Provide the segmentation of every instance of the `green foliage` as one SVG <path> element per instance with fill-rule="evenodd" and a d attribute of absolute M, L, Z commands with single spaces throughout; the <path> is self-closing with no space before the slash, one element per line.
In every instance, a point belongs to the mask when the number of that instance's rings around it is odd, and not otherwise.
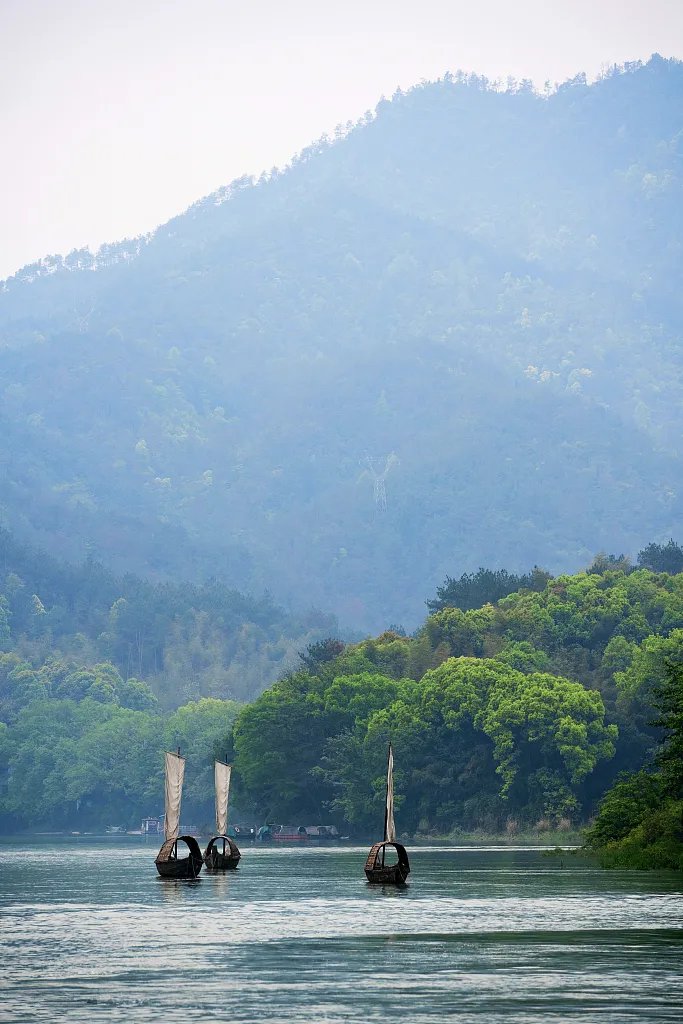
<path fill-rule="evenodd" d="M 146 682 L 123 674 L 114 662 L 96 658 L 99 640 L 82 635 L 68 656 L 56 654 L 42 635 L 22 633 L 25 657 L 14 651 L 0 654 L 0 813 L 8 820 L 23 823 L 134 822 L 140 814 L 158 809 L 162 788 L 162 751 L 180 746 L 188 760 L 186 806 L 200 819 L 211 819 L 211 767 L 214 756 L 234 758 L 237 801 L 264 820 L 333 818 L 357 830 L 376 831 L 381 823 L 386 750 L 390 738 L 395 746 L 398 828 L 409 831 L 487 830 L 582 821 L 620 770 L 638 770 L 649 759 L 657 736 L 665 737 L 655 783 L 619 783 L 613 797 L 606 798 L 594 829 L 603 850 L 628 841 L 638 828 L 647 829 L 657 787 L 665 786 L 664 802 L 681 799 L 683 576 L 608 568 L 602 573 L 580 573 L 548 580 L 541 591 L 524 590 L 477 609 L 445 608 L 432 614 L 412 638 L 394 630 L 349 645 L 329 638 L 307 644 L 300 669 L 289 673 L 247 706 L 206 696 L 167 713 Z M 131 608 L 128 597 L 112 601 L 104 622 L 107 643 Z M 34 615 L 35 602 L 24 605 L 18 573 L 6 586 L 18 615 Z M 167 612 L 150 589 L 149 638 Z M 84 626 L 95 613 L 91 598 L 78 613 Z M 179 591 L 167 586 L 163 590 L 173 607 Z M 87 569 L 95 592 L 104 577 Z M 198 612 L 210 633 L 210 615 L 205 605 Z M 45 597 L 42 616 L 51 616 L 54 605 Z M 221 592 L 211 587 L 211 599 L 219 608 Z M 630 818 L 623 809 L 638 792 Z M 620 817 L 630 825 L 627 833 L 617 831 Z"/>
<path fill-rule="evenodd" d="M 397 760 L 396 780 L 399 803 L 404 802 L 404 827 L 416 829 L 424 820 L 441 826 L 468 825 L 497 814 L 498 825 L 506 812 L 506 798 L 514 796 L 515 811 L 526 817 L 545 815 L 556 820 L 578 812 L 580 784 L 600 760 L 613 756 L 616 727 L 604 725 L 604 709 L 600 695 L 568 680 L 539 672 L 526 675 L 495 659 L 450 658 L 417 681 L 367 673 L 338 675 L 324 680 L 302 672 L 283 681 L 240 712 L 235 727 L 235 763 L 247 795 L 271 813 L 276 807 L 282 815 L 324 813 L 325 806 L 345 821 L 368 830 L 380 817 L 387 740 L 393 741 Z"/>
<path fill-rule="evenodd" d="M 338 639 L 329 637 L 308 645 L 305 651 L 299 654 L 303 665 L 309 671 L 314 672 L 323 665 L 332 661 L 343 653 L 345 644 Z"/>
<path fill-rule="evenodd" d="M 465 611 L 479 608 L 483 605 L 496 602 L 500 599 L 514 592 L 524 589 L 535 591 L 543 590 L 551 575 L 535 565 L 533 571 L 527 574 L 517 575 L 506 570 L 491 570 L 480 567 L 476 573 L 471 574 L 465 573 L 458 580 L 447 577 L 445 583 L 437 589 L 437 599 L 426 601 L 430 612 L 437 612 L 447 608 L 458 608 Z"/>
<path fill-rule="evenodd" d="M 185 794 L 186 809 L 212 819 L 213 759 L 230 749 L 230 730 L 239 705 L 234 701 L 206 699 L 184 706 L 165 718 L 160 714 L 160 703 L 147 682 L 132 677 L 124 678 L 117 667 L 109 661 L 80 662 L 75 656 L 96 652 L 98 644 L 72 638 L 70 655 L 64 658 L 44 637 L 36 644 L 23 632 L 9 638 L 28 656 L 24 658 L 14 651 L 0 654 L 0 821 L 21 826 L 67 826 L 121 823 L 138 826 L 141 815 L 159 811 L 163 801 L 163 749 L 180 746 L 187 751 L 190 766 Z M 10 598 L 20 613 L 25 587 L 16 573 L 4 580 Z M 24 612 L 56 619 L 54 604 L 30 601 Z M 73 616 L 83 595 L 76 587 L 68 595 Z M 96 611 L 91 604 L 83 613 L 96 618 Z"/>
<path fill-rule="evenodd" d="M 505 675 L 498 675 L 490 689 L 487 704 L 480 717 L 483 730 L 493 741 L 497 770 L 503 780 L 502 795 L 507 795 L 515 784 L 527 785 L 529 776 L 542 769 L 563 786 L 562 807 L 555 806 L 554 813 L 566 814 L 576 809 L 576 798 L 572 796 L 571 786 L 581 782 L 594 768 L 598 760 L 613 758 L 617 729 L 614 725 L 604 726 L 604 705 L 599 693 L 585 689 L 581 684 L 546 673 L 522 674 L 510 669 Z"/>
<path fill-rule="evenodd" d="M 550 582 L 541 594 L 519 593 L 500 601 L 500 630 L 512 639 L 531 641 L 542 649 L 552 652 L 562 647 L 581 646 L 592 652 L 603 652 L 614 635 L 638 642 L 655 632 L 668 631 L 683 621 L 683 577 L 656 576 L 645 569 L 632 572 L 608 571 L 603 574 L 579 573 L 573 576 L 560 576 Z"/>
<path fill-rule="evenodd" d="M 671 538 L 666 545 L 651 543 L 638 553 L 637 560 L 639 567 L 649 569 L 655 572 L 662 572 L 670 574 L 678 574 L 683 572 L 683 548 Z"/>
<path fill-rule="evenodd" d="M 592 563 L 587 570 L 588 573 L 601 575 L 610 571 L 615 571 L 628 572 L 631 568 L 631 563 L 629 557 L 623 554 L 617 555 L 600 552 L 594 558 Z"/>
<path fill-rule="evenodd" d="M 15 654 L 1 654 L 0 659 L 0 721 L 7 723 L 15 720 L 20 710 L 34 700 L 40 699 L 48 695 L 44 680 Z"/>
<path fill-rule="evenodd" d="M 0 548 L 5 568 L 0 574 L 0 651 L 14 652 L 33 669 L 45 664 L 49 666 L 41 676 L 53 696 L 80 701 L 87 695 L 101 702 L 114 702 L 137 710 L 154 709 L 156 699 L 166 708 L 202 696 L 249 699 L 298 661 L 297 648 L 301 642 L 339 645 L 340 641 L 317 641 L 333 624 L 332 617 L 314 612 L 298 617 L 284 613 L 268 596 L 256 601 L 214 581 L 201 586 L 178 583 L 151 583 L 130 575 L 118 577 L 90 559 L 78 567 L 61 564 L 35 550 L 19 544 L 5 531 L 0 530 Z"/>
<path fill-rule="evenodd" d="M 488 604 L 481 608 L 463 611 L 455 607 L 447 607 L 431 615 L 427 621 L 425 630 L 432 646 L 435 650 L 443 643 L 451 656 L 479 655 L 483 652 L 485 634 L 492 629 L 495 618 L 495 613 L 492 605 Z"/>
<path fill-rule="evenodd" d="M 683 798 L 683 664 L 679 661 L 667 663 L 665 678 L 654 690 L 655 704 L 660 716 L 654 724 L 663 730 L 660 749 L 657 756 L 657 761 L 665 791 L 668 795 L 679 799 Z M 679 654 L 683 654 L 683 650 L 679 649 Z"/>
<path fill-rule="evenodd" d="M 660 778 L 646 771 L 642 771 L 620 778 L 601 800 L 598 818 L 590 828 L 586 830 L 585 837 L 589 845 L 596 847 L 603 847 L 623 839 L 637 827 L 649 813 L 657 809 L 661 804 L 664 794 L 664 788 Z"/>
<path fill-rule="evenodd" d="M 265 820 L 271 820 L 276 811 L 285 818 L 297 811 L 303 813 L 319 809 L 323 796 L 310 771 L 319 763 L 328 734 L 328 721 L 322 698 L 322 687 L 318 679 L 299 671 L 279 682 L 253 703 L 243 708 L 236 720 L 234 730 L 235 761 L 243 793 L 247 794 Z"/>
<path fill-rule="evenodd" d="M 586 834 L 587 843 L 598 851 L 602 864 L 611 867 L 664 868 L 683 869 L 683 667 L 679 662 L 667 661 L 662 679 L 651 688 L 659 718 L 655 724 L 662 730 L 656 772 L 640 772 L 623 778 L 602 798 L 597 819 Z"/>
<path fill-rule="evenodd" d="M 154 712 L 158 710 L 159 703 L 147 684 L 134 678 L 130 678 L 126 680 L 120 679 L 116 685 L 116 696 L 121 706 L 132 710 Z"/>
<path fill-rule="evenodd" d="M 615 867 L 619 866 L 646 869 L 666 869 L 683 870 L 683 801 L 670 801 L 650 815 L 625 838 L 622 843 L 606 847 L 602 854 L 603 865 Z"/>
<path fill-rule="evenodd" d="M 601 668 L 604 672 L 616 677 L 616 673 L 624 672 L 629 668 L 638 649 L 637 645 L 620 635 L 615 635 L 607 642 L 601 661 Z"/>
<path fill-rule="evenodd" d="M 10 639 L 10 614 L 9 605 L 6 598 L 0 594 L 0 651 L 6 647 Z"/>
<path fill-rule="evenodd" d="M 666 662 L 680 657 L 683 609 L 683 577 L 645 571 L 608 568 L 602 573 L 581 573 L 549 580 L 541 591 L 523 590 L 479 609 L 446 608 L 431 615 L 413 638 L 389 632 L 344 648 L 336 657 L 316 662 L 315 672 L 302 671 L 284 680 L 240 714 L 236 724 L 236 761 L 246 796 L 276 816 L 323 815 L 326 809 L 357 828 L 371 829 L 381 817 L 383 751 L 390 736 L 397 755 L 397 785 L 403 828 L 448 832 L 452 827 L 503 829 L 508 818 L 520 823 L 578 821 L 589 812 L 619 772 L 638 770 L 649 758 L 663 723 L 653 725 L 653 696 L 664 678 Z"/>
<path fill-rule="evenodd" d="M 230 745 L 230 731 L 238 706 L 235 702 L 206 699 L 182 707 L 164 720 L 153 707 L 134 709 L 92 695 L 92 685 L 80 699 L 41 696 L 26 704 L 8 727 L 0 722 L 0 765 L 4 765 L 6 784 L 0 795 L 0 815 L 26 826 L 66 826 L 120 823 L 137 826 L 143 815 L 160 811 L 163 805 L 163 750 L 181 748 L 187 759 L 184 813 L 199 815 L 201 820 L 213 819 L 213 759 L 224 756 Z M 137 703 L 149 703 L 150 695 L 140 683 L 132 691 Z"/>
<path fill-rule="evenodd" d="M 615 673 L 615 681 L 624 696 L 632 698 L 639 696 L 652 697 L 653 691 L 664 686 L 667 675 L 667 665 L 673 662 L 679 663 L 683 662 L 683 629 L 675 629 L 667 636 L 650 635 L 638 646 L 633 648 L 630 663 L 624 671 Z"/>
<path fill-rule="evenodd" d="M 496 660 L 513 668 L 525 673 L 543 671 L 550 667 L 550 656 L 543 651 L 536 648 L 529 641 L 508 641 L 496 655 Z"/>
<path fill-rule="evenodd" d="M 210 821 L 213 817 L 214 781 L 214 759 L 229 760 L 232 749 L 231 734 L 232 726 L 240 706 L 237 702 L 220 700 L 215 698 L 203 698 L 196 702 L 191 702 L 179 708 L 166 719 L 164 726 L 164 748 L 168 750 L 180 749 L 187 762 L 184 794 L 190 804 L 203 815 L 203 820 Z"/>
<path fill-rule="evenodd" d="M 22 710 L 7 737 L 8 784 L 2 810 L 30 823 L 60 825 L 79 820 L 105 822 L 113 820 L 110 815 L 124 814 L 126 821 L 137 819 L 148 795 L 154 754 L 158 754 L 159 722 L 143 713 L 126 710 L 88 698 L 80 702 L 52 699 L 35 701 Z"/>
<path fill-rule="evenodd" d="M 598 847 L 598 855 L 602 865 L 609 868 L 664 869 L 683 870 L 683 801 L 669 801 L 649 813 L 623 838 Z"/>

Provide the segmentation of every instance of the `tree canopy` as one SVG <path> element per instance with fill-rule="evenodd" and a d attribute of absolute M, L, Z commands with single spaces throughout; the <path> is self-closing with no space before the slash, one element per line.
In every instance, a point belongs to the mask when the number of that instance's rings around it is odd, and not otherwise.
<path fill-rule="evenodd" d="M 663 678 L 653 689 L 653 702 L 659 716 L 655 724 L 662 730 L 654 763 L 650 769 L 623 775 L 601 800 L 597 819 L 587 833 L 587 841 L 598 853 L 603 864 L 612 867 L 661 868 L 683 869 L 683 665 L 680 660 L 665 663 Z"/>
<path fill-rule="evenodd" d="M 612 798 L 604 795 L 623 772 L 657 772 L 628 821 L 632 821 L 664 791 L 667 800 L 680 800 L 680 668 L 683 663 L 683 576 L 629 567 L 550 578 L 539 590 L 525 588 L 476 609 L 445 606 L 431 614 L 413 636 L 390 630 L 351 644 L 326 635 L 303 646 L 295 666 L 249 704 L 199 695 L 188 702 L 177 693 L 174 707 L 159 699 L 146 680 L 124 675 L 113 662 L 91 657 L 93 643 L 80 639 L 80 657 L 44 653 L 45 634 L 20 634 L 25 655 L 15 646 L 0 655 L 0 816 L 11 822 L 49 821 L 54 825 L 136 819 L 161 801 L 162 750 L 181 747 L 188 757 L 187 807 L 210 820 L 211 768 L 214 756 L 233 760 L 236 802 L 255 820 L 333 821 L 358 833 L 374 831 L 381 820 L 387 743 L 394 742 L 399 829 L 440 835 L 459 830 L 510 831 L 531 827 L 575 827 L 589 819 L 604 796 L 598 835 L 613 836 L 619 808 L 635 789 L 619 782 Z M 6 589 L 8 605 L 24 592 L 13 578 Z"/>

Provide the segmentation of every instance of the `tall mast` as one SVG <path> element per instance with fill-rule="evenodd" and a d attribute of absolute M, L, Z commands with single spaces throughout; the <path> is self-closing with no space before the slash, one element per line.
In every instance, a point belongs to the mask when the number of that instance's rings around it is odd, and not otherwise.
<path fill-rule="evenodd" d="M 383 840 L 385 843 L 387 840 L 387 830 L 389 806 L 390 769 L 392 757 L 392 747 L 390 742 L 389 747 L 387 765 L 387 775 L 385 793 L 384 831 Z"/>

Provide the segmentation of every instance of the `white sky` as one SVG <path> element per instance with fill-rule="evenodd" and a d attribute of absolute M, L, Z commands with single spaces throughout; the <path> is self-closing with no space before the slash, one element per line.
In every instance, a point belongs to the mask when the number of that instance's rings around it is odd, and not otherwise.
<path fill-rule="evenodd" d="M 373 107 L 381 95 L 459 68 L 497 78 L 531 78 L 537 83 L 561 81 L 583 70 L 592 77 L 608 64 L 646 58 L 653 52 L 683 58 L 683 0 L 345 0 L 336 4 L 316 0 L 0 0 L 0 278 L 43 255 L 146 232 L 232 178 L 283 163 L 312 139 Z"/>

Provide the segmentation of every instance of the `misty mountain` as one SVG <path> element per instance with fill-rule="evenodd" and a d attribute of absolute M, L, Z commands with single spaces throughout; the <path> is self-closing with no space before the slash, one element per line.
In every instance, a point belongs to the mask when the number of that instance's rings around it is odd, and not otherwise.
<path fill-rule="evenodd" d="M 536 561 L 553 571 L 576 569 L 600 549 L 635 552 L 647 541 L 681 534 L 683 194 L 683 64 L 655 57 L 587 84 L 581 76 L 543 97 L 523 83 L 501 92 L 475 76 L 450 76 L 380 102 L 375 113 L 304 150 L 286 169 L 236 183 L 201 201 L 145 239 L 41 261 L 4 282 L 0 295 L 0 502 L 4 526 L 64 558 L 92 555 L 120 570 L 201 580 L 218 574 L 230 584 L 303 607 L 322 606 L 361 629 L 416 621 L 442 578 L 487 565 L 527 571 Z"/>

